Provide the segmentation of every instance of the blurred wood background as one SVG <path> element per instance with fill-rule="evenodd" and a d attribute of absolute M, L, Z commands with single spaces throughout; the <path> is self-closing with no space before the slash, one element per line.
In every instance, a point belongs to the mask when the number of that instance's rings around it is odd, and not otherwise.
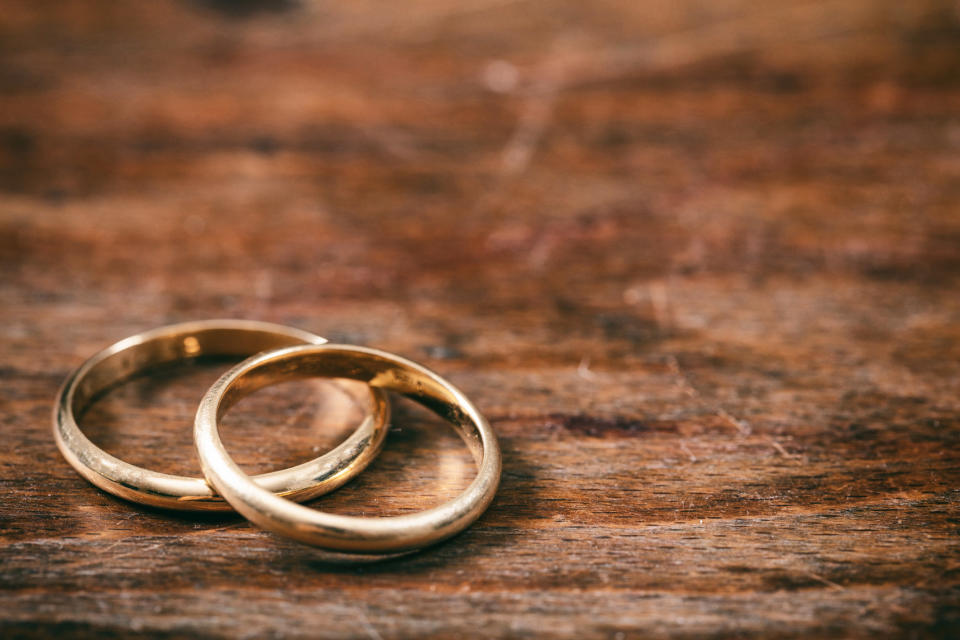
<path fill-rule="evenodd" d="M 0 422 L 0 633 L 6 637 L 371 637 L 958 637 L 960 625 L 960 8 L 948 0 L 546 2 L 432 1 L 411 4 L 231 1 L 122 2 L 10 0 L 0 13 Z M 58 385 L 85 358 L 118 338 L 168 322 L 209 317 L 259 318 L 300 326 L 338 340 L 382 347 L 425 362 L 460 385 L 490 417 L 506 452 L 502 487 L 492 508 L 467 533 L 425 552 L 375 565 L 343 565 L 233 518 L 172 515 L 121 502 L 88 486 L 61 458 L 50 435 L 49 414 Z M 202 362 L 134 381 L 107 395 L 84 419 L 93 438 L 114 453 L 169 471 L 198 472 L 189 432 L 195 402 L 224 366 Z M 317 504 L 341 513 L 399 513 L 436 504 L 470 482 L 467 450 L 442 424 L 401 406 L 384 454 L 362 478 Z M 230 417 L 227 441 L 251 472 L 303 461 L 347 433 L 354 417 L 328 385 L 282 386 L 245 401 Z"/>

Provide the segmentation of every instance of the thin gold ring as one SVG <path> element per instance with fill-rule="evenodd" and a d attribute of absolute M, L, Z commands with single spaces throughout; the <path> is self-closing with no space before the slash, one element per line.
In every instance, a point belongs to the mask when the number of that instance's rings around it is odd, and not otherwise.
<path fill-rule="evenodd" d="M 214 492 L 204 479 L 165 474 L 129 464 L 107 453 L 92 443 L 82 432 L 75 418 L 101 394 L 131 376 L 154 366 L 204 355 L 245 356 L 292 345 L 325 343 L 326 339 L 305 331 L 270 323 L 242 320 L 207 320 L 166 326 L 126 338 L 97 353 L 70 375 L 61 387 L 53 412 L 53 423 L 56 442 L 65 459 L 87 480 L 109 493 L 134 502 L 169 509 L 199 511 L 230 511 L 230 505 Z M 389 406 L 384 391 L 371 389 L 371 412 L 348 439 L 323 456 L 294 467 L 257 476 L 255 481 L 266 490 L 302 501 L 328 492 L 338 487 L 363 470 L 382 448 L 389 422 Z"/>
<path fill-rule="evenodd" d="M 399 356 L 375 349 L 350 345 L 324 344 L 291 347 L 259 354 L 240 363 L 215 382 L 201 401 L 196 418 L 194 435 L 204 475 L 216 490 L 243 516 L 266 529 L 327 550 L 360 553 L 386 553 L 413 550 L 432 544 L 458 533 L 475 521 L 491 502 L 498 486 L 501 468 L 501 456 L 497 439 L 489 424 L 472 402 L 457 388 L 427 368 Z M 359 380 L 375 388 L 394 391 L 415 400 L 451 422 L 469 446 L 478 466 L 477 476 L 465 491 L 456 498 L 432 509 L 413 514 L 378 518 L 348 516 L 320 512 L 286 500 L 263 489 L 253 482 L 228 455 L 218 434 L 218 422 L 231 406 L 257 389 L 282 381 L 307 377 L 335 377 Z"/>

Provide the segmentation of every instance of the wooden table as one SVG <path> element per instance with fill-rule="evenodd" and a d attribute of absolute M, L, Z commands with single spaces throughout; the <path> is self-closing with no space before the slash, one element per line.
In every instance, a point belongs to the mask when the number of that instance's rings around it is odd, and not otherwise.
<path fill-rule="evenodd" d="M 960 621 L 960 22 L 955 3 L 944 1 L 747 2 L 429 2 L 412 5 L 294 2 L 32 2 L 8 1 L 0 15 L 0 434 L 0 635 L 7 637 L 572 637 L 958 637 Z M 192 517 L 139 508 L 97 491 L 71 470 L 53 445 L 49 413 L 58 386 L 72 368 L 113 340 L 165 323 L 209 317 L 259 318 L 298 326 L 338 340 L 381 347 L 423 361 L 461 386 L 489 416 L 506 454 L 501 490 L 489 511 L 467 533 L 425 552 L 379 564 L 345 565 L 230 516 Z M 133 381 L 108 394 L 83 419 L 93 440 L 133 462 L 173 472 L 198 472 L 189 431 L 195 403 L 224 364 L 198 363 Z M 339 513 L 401 514 L 438 503 L 467 485 L 472 468 L 466 449 L 444 425 L 401 403 L 384 454 L 359 480 L 317 503 Z M 262 391 L 231 413 L 225 438 L 247 470 L 262 471 L 305 460 L 348 433 L 355 417 L 334 387 L 303 384 Z"/>

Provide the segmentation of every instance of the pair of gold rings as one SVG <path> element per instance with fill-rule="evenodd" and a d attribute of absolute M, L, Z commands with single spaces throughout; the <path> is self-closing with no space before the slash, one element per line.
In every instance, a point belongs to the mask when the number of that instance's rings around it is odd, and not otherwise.
<path fill-rule="evenodd" d="M 424 366 L 385 351 L 353 345 L 331 344 L 315 334 L 275 324 L 240 320 L 212 320 L 171 325 L 129 337 L 94 355 L 67 378 L 59 393 L 53 412 L 54 433 L 59 449 L 70 464 L 87 480 L 109 493 L 137 503 L 176 510 L 234 510 L 265 529 L 327 550 L 357 553 L 394 553 L 418 549 L 448 538 L 468 527 L 489 506 L 499 483 L 501 460 L 498 442 L 487 420 L 460 390 Z M 208 355 L 251 356 L 225 373 L 207 391 L 200 402 L 194 425 L 194 438 L 205 479 L 165 474 L 131 465 L 98 448 L 82 432 L 76 419 L 97 397 L 122 381 L 157 365 Z M 449 421 L 467 443 L 478 466 L 477 476 L 461 495 L 439 506 L 414 514 L 389 517 L 358 517 L 326 513 L 296 504 L 336 489 L 362 471 L 382 449 L 389 422 L 388 390 L 413 399 Z M 250 478 L 227 454 L 219 435 L 219 421 L 232 405 L 257 390 L 279 382 L 312 377 L 348 378 L 369 384 L 373 411 L 343 443 L 323 456 L 292 468 Z"/>

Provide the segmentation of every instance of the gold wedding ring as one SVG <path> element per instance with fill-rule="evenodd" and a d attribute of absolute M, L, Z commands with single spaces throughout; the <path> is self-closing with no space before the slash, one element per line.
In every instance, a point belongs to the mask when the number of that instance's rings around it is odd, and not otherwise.
<path fill-rule="evenodd" d="M 391 553 L 417 549 L 455 535 L 475 521 L 491 502 L 498 486 L 501 467 L 500 449 L 495 435 L 485 418 L 461 391 L 429 369 L 404 358 L 376 349 L 340 344 L 313 344 L 285 348 L 255 355 L 234 367 L 213 384 L 201 401 L 195 421 L 195 439 L 204 474 L 213 487 L 242 515 L 264 528 L 309 544 L 331 550 L 360 553 Z M 463 493 L 454 499 L 434 508 L 414 514 L 378 518 L 347 516 L 320 512 L 289 501 L 261 487 L 242 471 L 226 452 L 218 433 L 218 422 L 231 406 L 254 391 L 278 382 L 308 377 L 339 377 L 362 381 L 374 388 L 398 392 L 424 405 L 452 423 L 469 446 L 478 465 L 477 476 Z"/>
<path fill-rule="evenodd" d="M 203 355 L 244 356 L 294 345 L 318 345 L 327 341 L 311 333 L 270 323 L 239 320 L 210 320 L 171 325 L 136 335 L 116 343 L 93 356 L 70 375 L 61 388 L 53 412 L 54 432 L 58 447 L 69 463 L 87 480 L 109 493 L 134 502 L 170 509 L 220 511 L 231 509 L 230 505 L 212 491 L 205 479 L 163 474 L 126 463 L 98 448 L 81 432 L 76 419 L 98 396 L 120 382 L 150 367 Z M 384 391 L 371 389 L 372 411 L 349 438 L 329 453 L 304 464 L 245 480 L 271 495 L 278 494 L 294 500 L 306 500 L 337 488 L 363 470 L 381 449 L 389 423 L 389 408 Z"/>

